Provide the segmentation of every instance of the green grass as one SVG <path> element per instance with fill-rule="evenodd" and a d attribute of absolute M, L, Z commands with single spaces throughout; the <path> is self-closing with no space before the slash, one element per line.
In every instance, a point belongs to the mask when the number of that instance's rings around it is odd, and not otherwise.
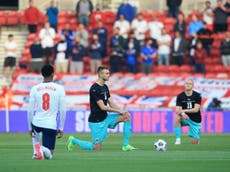
<path fill-rule="evenodd" d="M 31 138 L 26 134 L 0 134 L 0 172 L 40 172 L 44 171 L 49 172 L 88 172 L 92 171 L 97 172 L 153 172 L 151 171 L 160 172 L 168 171 L 172 172 L 176 171 L 195 172 L 205 171 L 212 172 L 229 172 L 230 168 L 230 134 L 206 135 L 202 135 L 201 141 L 199 145 L 192 145 L 190 142 L 190 138 L 185 135 L 182 138 L 182 145 L 174 145 L 174 136 L 166 134 L 165 135 L 153 134 L 138 134 L 132 135 L 131 143 L 140 149 L 130 152 L 121 152 L 122 135 L 118 134 L 110 134 L 108 139 L 104 142 L 102 151 L 100 152 L 79 150 L 81 149 L 77 148 L 72 152 L 67 152 L 65 148 L 65 142 L 69 135 L 65 134 L 64 138 L 57 140 L 55 152 L 53 160 L 46 160 L 40 161 L 31 159 L 32 153 Z M 168 150 L 165 152 L 157 152 L 153 151 L 153 142 L 160 138 L 163 139 L 168 143 Z M 90 135 L 86 134 L 77 134 L 80 139 L 90 140 Z"/>

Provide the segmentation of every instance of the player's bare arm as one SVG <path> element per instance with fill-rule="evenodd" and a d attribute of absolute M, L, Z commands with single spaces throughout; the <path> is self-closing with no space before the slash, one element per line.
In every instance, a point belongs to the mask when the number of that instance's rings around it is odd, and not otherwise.
<path fill-rule="evenodd" d="M 116 112 L 121 114 L 126 112 L 125 111 L 115 108 L 108 106 L 106 106 L 102 100 L 98 100 L 97 103 L 101 110 L 107 111 L 110 112 Z"/>

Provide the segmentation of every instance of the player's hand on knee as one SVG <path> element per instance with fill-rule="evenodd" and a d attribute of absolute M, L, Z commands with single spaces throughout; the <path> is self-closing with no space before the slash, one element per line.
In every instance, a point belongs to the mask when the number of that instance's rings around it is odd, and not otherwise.
<path fill-rule="evenodd" d="M 187 120 L 185 119 L 189 119 L 189 116 L 185 113 L 183 112 L 181 113 L 182 119 Z"/>
<path fill-rule="evenodd" d="M 57 138 L 62 138 L 64 134 L 64 132 L 60 130 L 58 130 L 57 134 Z"/>
<path fill-rule="evenodd" d="M 124 117 L 124 121 L 130 121 L 131 119 L 129 112 L 126 111 L 126 112 L 121 115 Z"/>
<path fill-rule="evenodd" d="M 29 133 L 30 137 L 34 137 L 34 135 L 33 130 L 30 130 Z"/>

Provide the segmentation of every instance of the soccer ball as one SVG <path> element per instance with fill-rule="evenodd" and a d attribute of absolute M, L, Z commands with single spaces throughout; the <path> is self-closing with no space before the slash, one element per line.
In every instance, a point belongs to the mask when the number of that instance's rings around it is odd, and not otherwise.
<path fill-rule="evenodd" d="M 157 151 L 166 151 L 167 146 L 166 148 L 167 144 L 164 140 L 160 139 L 155 142 L 154 143 L 154 150 Z"/>

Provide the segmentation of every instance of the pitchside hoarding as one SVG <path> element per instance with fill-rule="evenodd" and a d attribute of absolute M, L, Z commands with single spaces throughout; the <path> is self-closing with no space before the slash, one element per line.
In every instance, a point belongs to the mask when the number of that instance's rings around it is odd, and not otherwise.
<path fill-rule="evenodd" d="M 173 111 L 169 110 L 169 111 L 158 110 L 156 111 L 130 111 L 132 118 L 132 129 L 133 133 L 173 133 L 173 121 L 175 114 Z M 203 125 L 202 129 L 202 133 L 230 133 L 230 111 L 203 111 L 202 114 L 202 120 L 203 118 L 202 125 Z M 28 132 L 27 111 L 0 111 L 0 132 Z M 67 113 L 64 131 L 67 133 L 74 133 L 72 132 L 81 133 L 86 133 L 90 132 L 88 125 L 88 119 L 89 111 L 68 111 Z M 109 130 L 109 132 L 119 133 L 123 131 L 123 125 L 119 124 L 114 130 Z M 188 127 L 183 127 L 183 132 L 187 132 Z"/>

